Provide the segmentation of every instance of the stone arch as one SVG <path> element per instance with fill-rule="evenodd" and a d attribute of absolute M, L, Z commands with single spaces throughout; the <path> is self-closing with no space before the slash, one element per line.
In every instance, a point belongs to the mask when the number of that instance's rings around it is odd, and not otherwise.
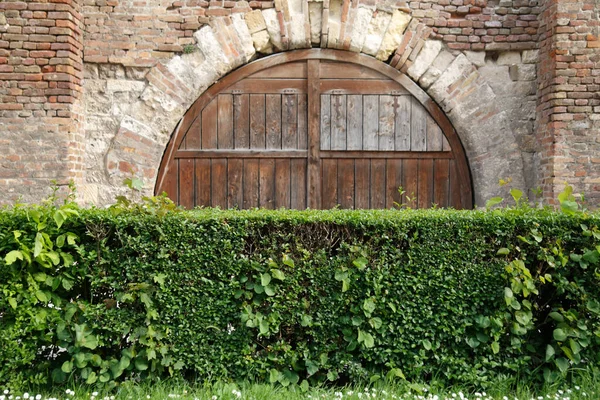
<path fill-rule="evenodd" d="M 478 70 L 477 61 L 460 52 L 447 50 L 441 42 L 430 38 L 431 29 L 409 16 L 408 10 L 400 8 L 379 9 L 369 6 L 358 5 L 346 10 L 331 9 L 303 10 L 299 0 L 283 0 L 287 7 L 214 18 L 211 24 L 203 27 L 194 34 L 198 47 L 188 54 L 176 56 L 167 62 L 157 64 L 146 76 L 146 85 L 140 97 L 123 119 L 104 156 L 106 188 L 115 193 L 122 184 L 123 178 L 133 171 L 144 178 L 147 194 L 151 194 L 155 184 L 160 163 L 170 137 L 188 108 L 212 85 L 229 72 L 252 61 L 261 55 L 296 49 L 316 47 L 347 50 L 372 56 L 406 74 L 435 100 L 455 127 L 462 142 L 471 166 L 475 204 L 480 205 L 498 192 L 498 179 L 511 176 L 515 187 L 525 188 L 523 164 L 517 141 L 511 130 L 507 113 L 499 107 L 495 92 Z"/>

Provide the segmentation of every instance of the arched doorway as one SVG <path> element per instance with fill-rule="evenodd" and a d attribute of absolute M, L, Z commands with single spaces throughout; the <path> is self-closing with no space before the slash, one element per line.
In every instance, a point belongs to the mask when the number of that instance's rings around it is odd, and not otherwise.
<path fill-rule="evenodd" d="M 435 204 L 441 207 L 472 208 L 472 183 L 464 150 L 454 129 L 437 105 L 411 80 L 396 70 L 368 56 L 341 51 L 317 49 L 296 51 L 271 56 L 249 64 L 228 75 L 210 88 L 190 107 L 174 133 L 162 160 L 155 192 L 166 192 L 177 203 L 185 207 L 210 206 L 225 208 L 331 208 L 339 205 L 343 208 L 391 208 L 397 203 L 407 203 L 420 208 L 427 208 Z M 404 198 L 400 198 L 399 187 L 404 188 Z"/>

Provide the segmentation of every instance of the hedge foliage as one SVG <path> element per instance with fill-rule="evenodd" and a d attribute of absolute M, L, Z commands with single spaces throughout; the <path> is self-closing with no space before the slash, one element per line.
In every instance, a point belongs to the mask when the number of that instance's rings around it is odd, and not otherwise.
<path fill-rule="evenodd" d="M 20 206 L 0 211 L 0 385 L 17 386 L 65 381 L 70 378 L 93 384 L 115 385 L 126 379 L 156 379 L 174 375 L 204 379 L 261 379 L 286 385 L 364 379 L 395 379 L 426 380 L 432 377 L 450 382 L 484 382 L 503 374 L 544 375 L 548 381 L 576 365 L 597 365 L 600 357 L 600 217 L 591 215 L 528 209 L 481 211 L 428 210 L 364 211 L 239 211 L 201 210 L 177 213 L 156 198 L 150 207 L 117 206 L 110 209 L 81 209 L 68 200 L 64 205 Z"/>

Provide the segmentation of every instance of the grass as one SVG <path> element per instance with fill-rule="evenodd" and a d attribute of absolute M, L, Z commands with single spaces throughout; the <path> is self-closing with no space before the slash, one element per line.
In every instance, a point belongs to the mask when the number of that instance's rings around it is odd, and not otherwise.
<path fill-rule="evenodd" d="M 512 379 L 497 382 L 484 389 L 477 389 L 476 383 L 470 387 L 442 387 L 435 384 L 427 385 L 400 383 L 395 384 L 355 385 L 340 387 L 317 387 L 302 391 L 299 386 L 286 387 L 252 383 L 220 383 L 197 385 L 179 381 L 168 381 L 151 384 L 146 383 L 138 384 L 125 383 L 112 392 L 102 392 L 92 387 L 84 386 L 56 389 L 48 393 L 40 393 L 34 390 L 27 393 L 15 393 L 0 389 L 0 400 L 168 400 L 172 399 L 183 400 L 235 400 L 239 399 L 254 400 L 298 400 L 302 399 L 327 400 L 381 400 L 485 400 L 594 400 L 600 398 L 600 373 L 579 372 L 572 376 L 571 383 L 561 382 L 539 388 L 523 382 L 517 383 Z"/>

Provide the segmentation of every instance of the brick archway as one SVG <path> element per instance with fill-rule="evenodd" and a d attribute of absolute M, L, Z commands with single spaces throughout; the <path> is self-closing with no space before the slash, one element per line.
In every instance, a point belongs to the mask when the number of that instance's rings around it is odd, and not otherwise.
<path fill-rule="evenodd" d="M 107 180 L 105 188 L 114 193 L 119 191 L 124 177 L 129 176 L 132 170 L 145 178 L 147 194 L 151 194 L 156 182 L 159 166 L 171 135 L 188 109 L 203 93 L 223 76 L 265 53 L 312 47 L 317 41 L 319 46 L 357 52 L 373 57 L 406 74 L 438 104 L 456 129 L 471 165 L 475 205 L 479 205 L 498 193 L 498 178 L 511 176 L 515 187 L 525 188 L 523 164 L 517 141 L 511 131 L 508 115 L 498 107 L 495 93 L 465 54 L 447 51 L 440 41 L 428 39 L 430 30 L 399 9 L 382 16 L 368 9 L 362 11 L 363 17 L 357 14 L 353 30 L 334 30 L 337 36 L 319 34 L 317 40 L 299 13 L 293 13 L 280 25 L 279 19 L 270 17 L 269 13 L 261 12 L 263 25 L 254 23 L 252 19 L 256 11 L 243 15 L 214 18 L 211 25 L 196 31 L 197 48 L 193 52 L 172 58 L 169 62 L 157 64 L 146 76 L 146 86 L 137 102 L 130 107 L 129 115 L 123 119 L 105 154 L 104 160 Z"/>

